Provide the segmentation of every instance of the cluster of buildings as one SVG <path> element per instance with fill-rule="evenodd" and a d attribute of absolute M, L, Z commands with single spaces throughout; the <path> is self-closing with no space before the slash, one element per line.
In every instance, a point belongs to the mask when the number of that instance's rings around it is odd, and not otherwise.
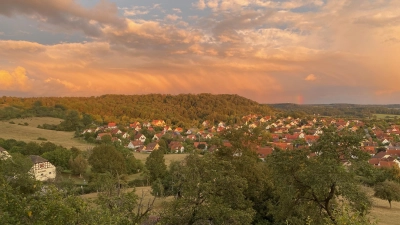
<path fill-rule="evenodd" d="M 258 128 L 262 130 L 265 135 L 259 138 L 261 144 L 255 147 L 255 151 L 262 160 L 276 149 L 289 150 L 294 150 L 304 148 L 308 148 L 316 142 L 323 133 L 324 128 L 333 127 L 339 131 L 344 129 L 354 132 L 359 132 L 364 135 L 364 140 L 360 144 L 361 149 L 371 155 L 370 164 L 379 167 L 391 167 L 396 166 L 400 168 L 400 125 L 391 124 L 384 128 L 375 126 L 369 127 L 362 121 L 358 120 L 350 120 L 327 118 L 320 118 L 304 119 L 290 117 L 282 118 L 274 118 L 270 116 L 255 115 L 251 114 L 242 118 L 241 124 L 227 125 L 223 122 L 214 123 L 209 121 L 204 121 L 199 128 L 192 128 L 172 127 L 166 124 L 164 120 L 156 120 L 142 123 L 136 122 L 124 127 L 119 126 L 115 123 L 108 123 L 108 125 L 84 130 L 81 134 L 89 133 L 96 136 L 96 139 L 100 141 L 107 137 L 112 141 L 119 142 L 133 151 L 148 153 L 160 149 L 159 141 L 164 137 L 169 142 L 163 142 L 171 153 L 183 153 L 189 148 L 212 152 L 218 149 L 213 143 L 213 138 L 219 138 L 220 133 L 230 129 L 236 129 L 246 126 L 251 130 Z M 31 172 L 37 180 L 43 180 L 54 179 L 56 175 L 55 167 L 47 160 L 39 156 L 30 156 L 34 166 L 32 167 Z M 6 159 L 10 156 L 7 151 L 0 147 L 0 159 Z M 224 146 L 228 147 L 232 146 L 230 142 L 226 140 L 221 140 Z"/>
<path fill-rule="evenodd" d="M 217 148 L 209 142 L 214 138 L 218 138 L 220 133 L 230 129 L 237 129 L 246 125 L 250 129 L 261 128 L 267 135 L 260 146 L 256 147 L 257 154 L 262 160 L 277 148 L 284 150 L 294 150 L 300 148 L 307 148 L 313 145 L 323 133 L 324 128 L 332 126 L 339 131 L 344 129 L 354 132 L 361 132 L 364 136 L 364 140 L 360 145 L 361 149 L 369 153 L 372 157 L 370 163 L 378 167 L 387 167 L 399 165 L 397 159 L 400 155 L 400 142 L 398 142 L 400 133 L 400 125 L 392 125 L 384 129 L 373 126 L 369 128 L 362 120 L 350 120 L 321 117 L 309 119 L 288 117 L 282 118 L 276 118 L 269 116 L 250 114 L 242 118 L 241 124 L 227 125 L 223 122 L 202 121 L 201 128 L 192 128 L 172 127 L 166 124 L 164 120 L 157 120 L 141 123 L 137 122 L 130 124 L 125 128 L 125 132 L 120 130 L 116 123 L 110 123 L 106 126 L 88 129 L 83 132 L 97 132 L 97 141 L 108 135 L 112 141 L 118 141 L 122 143 L 125 138 L 126 147 L 138 152 L 145 152 L 149 153 L 160 148 L 158 141 L 165 135 L 172 141 L 168 143 L 168 149 L 174 153 L 183 153 L 188 146 L 187 143 L 191 144 L 192 149 L 200 149 L 208 151 L 213 151 Z M 229 141 L 223 141 L 223 146 L 230 146 Z M 147 136 L 142 133 L 143 129 L 147 129 Z"/>

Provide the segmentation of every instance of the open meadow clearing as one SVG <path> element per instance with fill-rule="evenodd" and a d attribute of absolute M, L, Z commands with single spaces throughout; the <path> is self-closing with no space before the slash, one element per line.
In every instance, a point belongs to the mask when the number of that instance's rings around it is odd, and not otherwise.
<path fill-rule="evenodd" d="M 394 119 L 396 117 L 400 118 L 400 115 L 386 114 L 373 114 L 374 117 L 375 115 L 377 119 L 387 119 L 391 118 L 389 119 Z"/>
<path fill-rule="evenodd" d="M 50 124 L 59 124 L 62 120 L 57 118 L 43 117 L 34 117 L 32 118 L 18 119 L 14 119 L 7 121 L 0 121 L 0 125 L 2 128 L 0 132 L 0 138 L 7 139 L 13 139 L 26 142 L 34 141 L 35 142 L 44 142 L 38 139 L 39 137 L 47 139 L 47 141 L 52 142 L 58 145 L 69 148 L 74 146 L 81 150 L 86 150 L 94 146 L 85 142 L 74 138 L 74 132 L 68 132 L 40 129 L 36 127 L 45 123 Z M 23 124 L 25 123 L 29 124 L 26 126 L 17 124 Z M 12 121 L 14 124 L 9 123 Z"/>
<path fill-rule="evenodd" d="M 189 154 L 166 154 L 164 155 L 165 161 L 165 163 L 168 167 L 172 161 L 181 161 Z M 144 164 L 146 160 L 146 158 L 151 154 L 147 153 L 139 153 L 135 152 L 134 154 L 135 158 L 141 160 Z"/>
<path fill-rule="evenodd" d="M 378 225 L 395 225 L 400 224 L 399 218 L 398 217 L 400 214 L 400 202 L 398 202 L 392 201 L 392 207 L 391 209 L 387 200 L 383 200 L 378 198 L 372 197 L 372 203 L 373 201 L 372 208 L 370 214 L 371 217 L 376 220 Z M 364 187 L 368 194 L 371 196 L 374 194 L 373 189 L 371 188 Z"/>

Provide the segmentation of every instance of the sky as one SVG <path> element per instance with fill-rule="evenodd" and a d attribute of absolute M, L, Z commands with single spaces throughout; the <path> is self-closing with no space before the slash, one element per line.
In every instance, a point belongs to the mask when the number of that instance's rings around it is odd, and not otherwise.
<path fill-rule="evenodd" d="M 237 94 L 261 103 L 294 103 L 301 104 L 334 103 L 379 104 L 400 103 L 400 0 L 146 0 L 0 0 L 0 96 L 34 97 L 49 96 L 97 96 L 105 94 L 141 94 L 156 93 L 169 94 L 192 93 Z"/>

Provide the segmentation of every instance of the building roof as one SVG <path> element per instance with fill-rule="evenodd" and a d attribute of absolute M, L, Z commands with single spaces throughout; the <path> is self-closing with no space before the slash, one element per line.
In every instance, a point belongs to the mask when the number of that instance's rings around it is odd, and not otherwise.
<path fill-rule="evenodd" d="M 48 160 L 36 155 L 30 155 L 31 161 L 35 164 L 37 163 L 48 162 Z"/>

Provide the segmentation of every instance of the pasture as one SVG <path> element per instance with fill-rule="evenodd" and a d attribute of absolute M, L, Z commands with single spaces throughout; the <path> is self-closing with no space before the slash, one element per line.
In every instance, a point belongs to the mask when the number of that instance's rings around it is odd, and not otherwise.
<path fill-rule="evenodd" d="M 168 167 L 172 161 L 181 161 L 189 154 L 166 154 L 164 155 L 165 161 L 165 163 Z M 146 158 L 151 154 L 147 153 L 141 153 L 135 152 L 134 154 L 135 158 L 141 160 L 144 164 L 146 160 Z"/>
<path fill-rule="evenodd" d="M 388 201 L 373 197 L 372 198 L 372 203 L 373 201 L 372 208 L 370 214 L 371 217 L 376 220 L 378 225 L 389 225 L 400 224 L 398 217 L 399 214 L 400 216 L 400 202 L 396 202 L 392 201 L 392 207 L 390 210 Z M 372 196 L 373 195 L 373 191 L 371 188 L 367 188 L 367 193 Z"/>
<path fill-rule="evenodd" d="M 373 114 L 374 117 L 375 115 L 377 119 L 394 119 L 396 116 L 396 118 L 400 118 L 400 115 L 386 114 Z"/>
<path fill-rule="evenodd" d="M 62 120 L 57 118 L 43 117 L 34 117 L 32 118 L 18 119 L 14 119 L 7 121 L 0 121 L 1 130 L 0 133 L 0 138 L 7 139 L 13 139 L 26 142 L 34 141 L 40 143 L 44 141 L 38 139 L 39 137 L 47 139 L 47 141 L 52 142 L 58 145 L 69 148 L 74 146 L 81 150 L 86 150 L 94 146 L 83 141 L 74 138 L 74 133 L 72 132 L 57 131 L 41 129 L 36 127 L 45 123 L 50 124 L 59 124 Z M 27 126 L 17 124 L 23 124 L 28 122 Z M 12 121 L 14 124 L 9 123 Z"/>

